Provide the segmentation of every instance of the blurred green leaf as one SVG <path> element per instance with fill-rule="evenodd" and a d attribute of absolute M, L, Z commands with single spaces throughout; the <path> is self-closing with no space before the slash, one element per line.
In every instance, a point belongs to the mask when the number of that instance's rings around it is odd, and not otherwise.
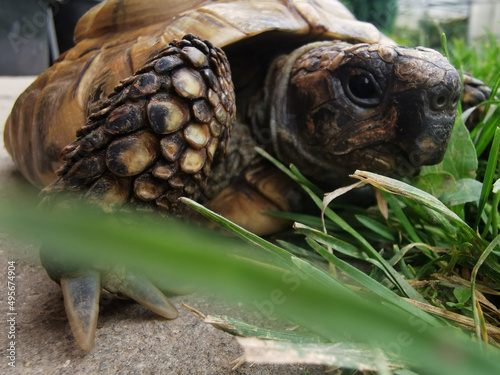
<path fill-rule="evenodd" d="M 429 193 L 438 198 L 442 195 L 446 193 L 452 193 L 457 191 L 457 186 L 454 178 L 451 174 L 447 172 L 442 171 L 440 172 L 435 172 L 424 174 L 420 174 L 412 183 L 412 185 L 420 189 Z"/>
<path fill-rule="evenodd" d="M 452 206 L 459 205 L 470 202 L 479 202 L 482 187 L 482 183 L 474 179 L 467 178 L 456 181 L 456 191 L 446 192 L 439 199 L 448 206 Z"/>
<path fill-rule="evenodd" d="M 381 374 L 381 367 L 388 370 L 390 375 L 390 369 L 397 369 L 402 367 L 406 364 L 396 355 L 389 355 L 380 351 L 373 350 L 370 346 L 357 343 L 348 342 L 328 343 L 305 343 L 301 344 L 286 342 L 274 341 L 252 338 L 242 338 L 237 340 L 242 346 L 245 351 L 245 356 L 247 360 L 253 363 L 273 363 L 277 364 L 300 363 L 307 363 L 320 364 L 362 371 L 376 371 Z"/>
<path fill-rule="evenodd" d="M 449 143 L 449 145 L 442 162 L 436 165 L 424 167 L 421 172 L 421 177 L 431 173 L 449 173 L 457 180 L 465 178 L 470 178 L 475 179 L 477 167 L 477 158 L 475 149 L 469 133 L 465 125 L 460 116 L 457 116 L 452 134 Z"/>
<path fill-rule="evenodd" d="M 115 265 L 119 262 L 130 270 L 146 275 L 158 285 L 167 288 L 172 281 L 202 285 L 231 300 L 245 301 L 265 316 L 281 316 L 328 340 L 347 340 L 368 345 L 398 355 L 409 365 L 416 364 L 419 369 L 430 374 L 452 373 L 456 375 L 500 372 L 500 365 L 496 359 L 499 353 L 493 348 L 486 354 L 480 352 L 475 344 L 467 341 L 465 334 L 458 340 L 446 330 L 442 331 L 430 326 L 426 319 L 393 305 L 390 307 L 375 298 L 359 298 L 335 282 L 326 282 L 326 274 L 322 273 L 320 278 L 309 276 L 312 269 L 288 254 L 287 259 L 281 251 L 272 251 L 262 242 L 251 240 L 257 247 L 247 245 L 236 239 L 154 216 L 132 216 L 118 217 L 100 214 L 85 207 L 72 211 L 59 212 L 33 211 L 32 206 L 4 201 L 0 203 L 0 226 L 24 238 L 38 238 L 44 245 L 75 261 Z M 444 349 L 448 355 L 441 355 Z"/>
<path fill-rule="evenodd" d="M 458 287 L 454 289 L 453 293 L 459 303 L 463 304 L 467 302 L 471 297 L 471 290 L 470 288 L 462 287 Z"/>

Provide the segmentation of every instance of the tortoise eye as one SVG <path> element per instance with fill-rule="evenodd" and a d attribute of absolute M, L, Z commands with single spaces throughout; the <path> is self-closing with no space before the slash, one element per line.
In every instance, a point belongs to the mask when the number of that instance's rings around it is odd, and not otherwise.
<path fill-rule="evenodd" d="M 373 106 L 379 104 L 381 96 L 381 91 L 380 87 L 372 75 L 366 72 L 358 73 L 360 72 L 356 72 L 349 76 L 345 86 L 346 92 L 350 99 L 357 104 L 367 106 Z"/>

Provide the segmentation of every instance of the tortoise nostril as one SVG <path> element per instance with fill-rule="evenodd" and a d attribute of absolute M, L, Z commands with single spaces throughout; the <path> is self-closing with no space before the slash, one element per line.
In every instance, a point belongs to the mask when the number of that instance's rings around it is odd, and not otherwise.
<path fill-rule="evenodd" d="M 442 112 L 440 111 L 454 110 L 458 101 L 458 96 L 456 95 L 452 96 L 442 92 L 440 93 L 436 93 L 430 101 L 430 106 L 432 110 Z"/>

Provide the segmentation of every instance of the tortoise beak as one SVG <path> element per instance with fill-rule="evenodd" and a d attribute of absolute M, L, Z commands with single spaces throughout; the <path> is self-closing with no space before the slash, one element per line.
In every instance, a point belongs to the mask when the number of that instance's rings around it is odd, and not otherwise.
<path fill-rule="evenodd" d="M 400 93 L 396 99 L 399 115 L 396 130 L 397 143 L 407 155 L 409 160 L 414 167 L 439 163 L 443 159 L 454 124 L 460 92 L 460 82 L 458 73 L 449 71 L 442 82 L 432 87 L 424 89 L 414 89 Z"/>
<path fill-rule="evenodd" d="M 419 135 L 413 144 L 413 147 L 410 147 L 405 150 L 408 153 L 409 159 L 415 166 L 430 165 L 436 164 L 442 161 L 446 151 L 448 143 L 453 127 L 455 119 L 455 114 L 447 116 L 441 116 L 437 118 L 429 117 L 426 120 L 426 132 Z"/>

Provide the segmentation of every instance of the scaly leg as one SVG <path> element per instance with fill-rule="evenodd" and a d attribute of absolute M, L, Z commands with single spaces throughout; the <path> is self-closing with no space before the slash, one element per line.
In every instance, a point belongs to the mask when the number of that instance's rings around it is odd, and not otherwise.
<path fill-rule="evenodd" d="M 66 193 L 101 207 L 105 212 L 115 212 L 128 204 L 141 208 L 157 208 L 171 215 L 181 216 L 187 208 L 177 200 L 181 196 L 196 199 L 202 194 L 211 170 L 224 156 L 235 113 L 235 95 L 227 59 L 221 50 L 191 35 L 175 41 L 154 57 L 134 75 L 122 81 L 98 111 L 90 116 L 87 123 L 77 133 L 78 138 L 62 151 L 65 163 L 58 173 L 58 179 L 43 191 L 43 204 L 64 205 Z M 46 250 L 41 253 L 42 262 L 51 277 L 62 285 L 67 313 L 74 336 L 81 347 L 87 350 L 92 346 L 96 328 L 100 287 L 130 297 L 151 310 L 169 319 L 177 317 L 177 311 L 160 290 L 143 276 L 108 266 L 72 265 L 57 261 L 58 257 Z"/>

